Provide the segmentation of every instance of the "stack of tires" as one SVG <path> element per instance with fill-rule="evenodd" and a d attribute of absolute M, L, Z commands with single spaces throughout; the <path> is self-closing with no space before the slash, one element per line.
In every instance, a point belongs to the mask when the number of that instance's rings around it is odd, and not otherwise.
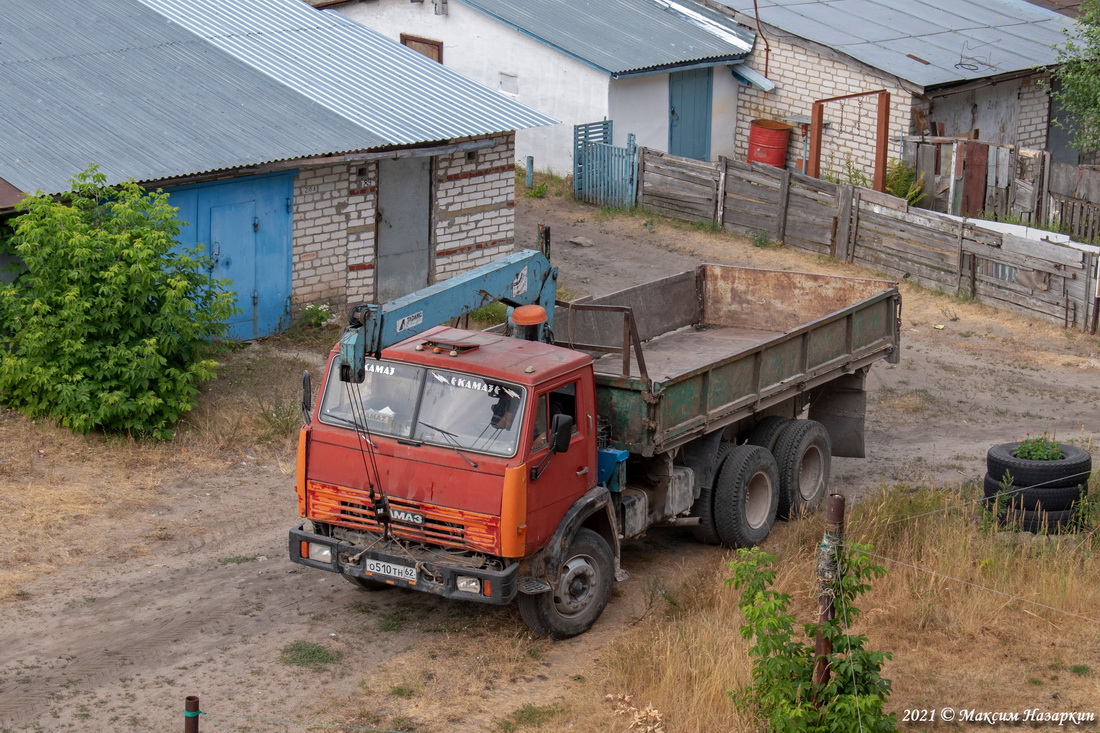
<path fill-rule="evenodd" d="M 1000 523 L 1004 526 L 1016 526 L 1026 532 L 1059 532 L 1075 527 L 1075 510 L 1078 503 L 1087 493 L 1092 461 L 1090 453 L 1075 446 L 1060 444 L 1062 458 L 1053 460 L 1037 460 L 1017 458 L 1015 452 L 1020 443 L 1005 443 L 992 446 L 987 452 L 987 473 L 984 479 L 984 496 L 988 507 L 996 506 Z"/>

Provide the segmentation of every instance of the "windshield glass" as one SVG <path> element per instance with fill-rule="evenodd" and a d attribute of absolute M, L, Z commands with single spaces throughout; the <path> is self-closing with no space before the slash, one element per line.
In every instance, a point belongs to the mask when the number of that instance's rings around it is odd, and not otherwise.
<path fill-rule="evenodd" d="M 524 408 L 525 389 L 512 384 L 447 370 L 429 369 L 388 361 L 366 360 L 366 379 L 360 384 L 339 381 L 339 359 L 334 359 L 320 408 L 320 420 L 325 423 L 351 428 L 358 426 L 372 434 L 385 435 L 445 446 L 459 450 L 511 456 L 516 452 Z"/>

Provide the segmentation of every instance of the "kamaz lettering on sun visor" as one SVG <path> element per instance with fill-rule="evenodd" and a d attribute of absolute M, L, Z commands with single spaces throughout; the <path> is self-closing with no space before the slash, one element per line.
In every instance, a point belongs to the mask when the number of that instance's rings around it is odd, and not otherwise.
<path fill-rule="evenodd" d="M 499 396 L 502 392 L 514 398 L 519 396 L 517 393 L 498 384 L 488 384 L 480 380 L 466 378 L 456 375 L 441 374 L 431 370 L 430 375 L 437 381 L 452 387 L 467 389 L 482 392 L 494 397 Z"/>

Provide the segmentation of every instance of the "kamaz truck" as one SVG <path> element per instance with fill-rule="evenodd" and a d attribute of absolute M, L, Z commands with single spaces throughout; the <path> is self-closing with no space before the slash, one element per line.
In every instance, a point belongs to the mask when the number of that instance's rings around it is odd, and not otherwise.
<path fill-rule="evenodd" d="M 333 349 L 314 405 L 307 375 L 303 405 L 308 421 L 300 432 L 296 485 L 301 522 L 289 532 L 292 561 L 338 575 L 367 590 L 394 586 L 482 604 L 517 603 L 524 622 L 538 634 L 561 640 L 587 631 L 603 613 L 615 582 L 628 576 L 621 567 L 623 543 L 660 526 L 684 526 L 702 542 L 741 547 L 763 542 L 776 519 L 814 509 L 827 493 L 831 456 L 864 456 L 865 375 L 875 361 L 898 359 L 900 296 L 895 284 L 883 281 L 708 264 L 603 297 L 575 302 L 556 302 L 557 271 L 541 252 L 523 251 L 386 304 L 356 306 L 339 344 Z M 440 324 L 494 300 L 510 306 L 505 328 L 475 331 Z"/>

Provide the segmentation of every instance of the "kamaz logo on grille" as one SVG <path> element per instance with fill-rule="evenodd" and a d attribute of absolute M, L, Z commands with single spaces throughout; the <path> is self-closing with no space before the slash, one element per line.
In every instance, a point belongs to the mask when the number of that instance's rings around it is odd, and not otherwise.
<path fill-rule="evenodd" d="M 419 514 L 399 509 L 395 509 L 391 511 L 391 513 L 394 519 L 398 521 L 420 525 L 424 525 L 425 521 L 423 516 Z"/>

